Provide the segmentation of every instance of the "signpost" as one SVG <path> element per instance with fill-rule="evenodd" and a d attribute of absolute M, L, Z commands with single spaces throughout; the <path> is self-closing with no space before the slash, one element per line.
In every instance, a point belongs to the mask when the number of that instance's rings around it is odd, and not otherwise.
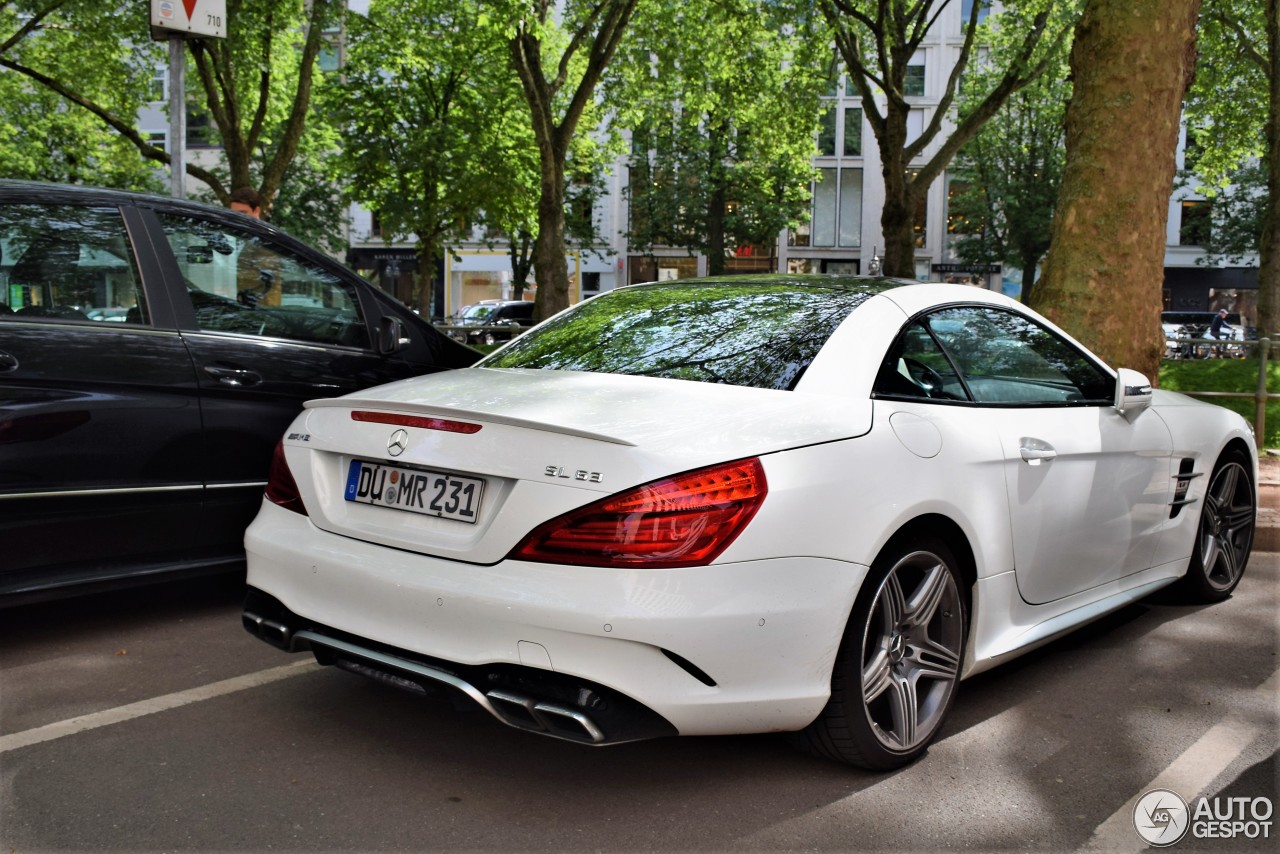
<path fill-rule="evenodd" d="M 151 0 L 151 27 L 152 39 L 169 41 L 169 103 L 170 107 L 169 146 L 171 161 L 171 194 L 176 198 L 184 197 L 185 149 L 185 119 L 184 40 L 198 38 L 226 38 L 226 0 Z"/>

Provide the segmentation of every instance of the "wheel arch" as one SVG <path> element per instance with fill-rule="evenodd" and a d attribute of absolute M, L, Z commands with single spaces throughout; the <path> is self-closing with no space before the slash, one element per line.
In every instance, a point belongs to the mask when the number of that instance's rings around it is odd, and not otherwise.
<path fill-rule="evenodd" d="M 1214 466 L 1225 456 L 1233 452 L 1238 453 L 1248 461 L 1254 461 L 1255 457 L 1247 442 L 1239 436 L 1236 436 L 1231 438 L 1219 453 L 1217 458 L 1214 461 Z M 1256 488 L 1256 473 L 1251 471 L 1251 475 L 1254 479 Z"/>
<path fill-rule="evenodd" d="M 957 561 L 957 567 L 965 584 L 965 591 L 972 612 L 972 591 L 977 579 L 976 558 L 968 537 L 958 523 L 946 515 L 934 513 L 914 517 L 897 530 L 885 543 L 876 556 L 877 561 L 882 555 L 909 544 L 923 537 L 929 536 L 941 539 L 950 550 Z"/>

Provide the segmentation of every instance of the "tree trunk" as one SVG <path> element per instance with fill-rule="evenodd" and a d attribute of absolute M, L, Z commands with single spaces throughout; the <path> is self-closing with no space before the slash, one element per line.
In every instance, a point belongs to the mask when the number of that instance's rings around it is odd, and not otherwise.
<path fill-rule="evenodd" d="M 1022 279 L 1021 301 L 1025 304 L 1031 305 L 1035 299 L 1036 281 L 1035 282 L 1036 269 L 1042 257 L 1039 251 L 1025 253 L 1021 259 Z"/>
<path fill-rule="evenodd" d="M 1280 1 L 1266 0 L 1266 27 L 1268 50 L 1269 107 L 1266 128 L 1266 149 L 1265 160 L 1267 168 L 1268 195 L 1259 250 L 1258 295 L 1258 319 L 1259 335 L 1273 338 L 1280 329 Z"/>
<path fill-rule="evenodd" d="M 916 201 L 903 152 L 906 139 L 906 110 L 889 103 L 886 113 L 883 140 L 879 140 L 882 159 L 882 174 L 885 186 L 885 200 L 881 215 L 881 229 L 885 243 L 881 265 L 882 275 L 915 279 L 915 239 L 914 230 Z"/>
<path fill-rule="evenodd" d="M 1163 347 L 1159 324 L 1169 201 L 1172 190 L 1182 101 L 1195 67 L 1195 32 L 1201 0 L 1086 0 L 1070 57 L 1075 90 L 1066 114 L 1066 162 L 1042 279 L 1033 292 L 1034 306 L 1113 365 L 1131 367 L 1156 380 Z"/>
<path fill-rule="evenodd" d="M 707 219 L 707 251 L 708 275 L 715 276 L 723 275 L 726 268 L 726 246 L 725 229 L 726 193 L 723 186 L 716 186 L 707 198 L 708 202 Z"/>
<path fill-rule="evenodd" d="M 418 310 L 421 317 L 427 322 L 431 322 L 434 310 L 434 299 L 433 280 L 435 269 L 435 253 L 433 247 L 429 241 L 420 240 L 417 247 L 418 270 L 417 274 L 418 284 Z"/>
<path fill-rule="evenodd" d="M 569 306 L 569 284 L 568 269 L 565 258 L 565 198 L 564 153 L 556 153 L 556 146 L 543 143 L 541 163 L 542 175 L 538 212 L 539 231 L 534 245 L 533 262 L 537 286 L 535 322 L 550 317 Z"/>

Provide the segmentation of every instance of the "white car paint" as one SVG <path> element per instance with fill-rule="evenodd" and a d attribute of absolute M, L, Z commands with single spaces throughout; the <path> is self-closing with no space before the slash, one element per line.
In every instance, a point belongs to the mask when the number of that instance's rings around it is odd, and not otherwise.
<path fill-rule="evenodd" d="M 467 666 L 511 665 L 580 677 L 635 699 L 686 735 L 804 729 L 821 713 L 831 693 L 833 667 L 864 578 L 897 534 L 910 526 L 954 536 L 972 573 L 966 593 L 971 610 L 961 676 L 977 673 L 1178 579 L 1188 570 L 1210 472 L 1228 442 L 1247 449 L 1256 481 L 1256 455 L 1248 426 L 1232 412 L 1159 391 L 1148 406 L 1121 414 L 1114 406 L 1004 408 L 872 397 L 880 359 L 909 320 L 940 305 L 963 304 L 1026 311 L 1004 296 L 961 286 L 913 284 L 873 296 L 843 320 L 791 392 L 650 377 L 481 367 L 407 380 L 345 398 L 311 402 L 287 433 L 282 450 L 306 506 L 305 517 L 267 502 L 246 535 L 249 586 L 281 603 L 296 617 L 385 648 Z M 511 559 L 510 551 L 541 523 L 608 495 L 701 466 L 759 456 L 768 485 L 768 496 L 748 525 L 709 566 L 652 569 L 560 565 Z M 410 428 L 409 448 L 394 462 L 486 479 L 482 515 L 474 525 L 343 501 L 343 483 L 350 459 L 387 461 L 392 425 L 355 423 L 351 410 L 451 419 L 481 426 L 474 435 Z M 1182 459 L 1195 461 L 1182 513 L 1169 517 Z M 712 678 L 704 685 L 668 651 Z"/>

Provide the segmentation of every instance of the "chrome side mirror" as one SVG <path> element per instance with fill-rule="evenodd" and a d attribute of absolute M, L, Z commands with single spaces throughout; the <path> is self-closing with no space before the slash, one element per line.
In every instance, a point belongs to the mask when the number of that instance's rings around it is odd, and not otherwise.
<path fill-rule="evenodd" d="M 1146 376 L 1132 369 L 1120 368 L 1117 373 L 1115 397 L 1115 408 L 1119 414 L 1131 421 L 1151 404 L 1153 392 L 1152 385 Z"/>

